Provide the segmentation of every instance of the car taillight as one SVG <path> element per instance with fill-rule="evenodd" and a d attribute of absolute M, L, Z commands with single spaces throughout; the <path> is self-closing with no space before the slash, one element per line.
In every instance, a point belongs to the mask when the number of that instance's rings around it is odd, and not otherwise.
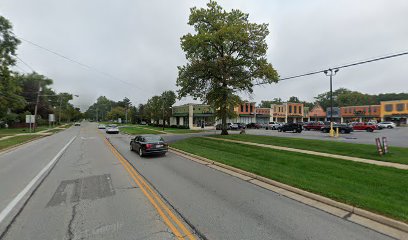
<path fill-rule="evenodd" d="M 152 148 L 153 145 L 151 144 L 146 144 L 146 149 L 148 149 Z"/>

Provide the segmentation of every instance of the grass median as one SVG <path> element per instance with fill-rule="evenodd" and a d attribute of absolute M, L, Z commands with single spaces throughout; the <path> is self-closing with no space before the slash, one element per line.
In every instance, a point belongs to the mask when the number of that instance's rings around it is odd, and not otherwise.
<path fill-rule="evenodd" d="M 318 140 L 295 138 L 269 136 L 247 135 L 237 135 L 233 135 L 221 136 L 219 135 L 215 137 L 243 141 L 271 145 L 287 147 L 320 152 L 342 155 L 376 160 L 397 163 L 408 164 L 408 148 L 389 146 L 389 153 L 383 156 L 379 156 L 376 146 L 367 144 L 345 143 L 341 142 Z"/>
<path fill-rule="evenodd" d="M 0 140 L 0 150 L 2 150 L 19 144 L 41 137 L 40 135 L 24 135 L 22 136 L 15 136 L 4 140 Z"/>
<path fill-rule="evenodd" d="M 277 181 L 345 203 L 391 217 L 402 221 L 408 222 L 408 178 L 408 171 L 397 169 L 335 159 L 285 151 L 276 150 L 234 143 L 222 142 L 204 138 L 192 138 L 172 143 L 173 147 L 222 163 L 254 173 Z"/>
<path fill-rule="evenodd" d="M 120 130 L 121 132 L 133 135 L 146 134 L 164 134 L 160 132 L 148 129 L 141 128 L 131 126 L 133 127 L 121 127 Z"/>

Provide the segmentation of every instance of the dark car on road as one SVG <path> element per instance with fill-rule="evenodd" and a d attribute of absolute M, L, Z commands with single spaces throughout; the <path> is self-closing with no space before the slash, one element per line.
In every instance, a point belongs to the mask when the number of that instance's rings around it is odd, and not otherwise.
<path fill-rule="evenodd" d="M 291 131 L 295 133 L 301 133 L 303 129 L 301 124 L 297 123 L 287 123 L 283 125 L 279 127 L 278 126 L 278 131 L 281 132 Z"/>
<path fill-rule="evenodd" d="M 130 145 L 130 150 L 133 151 L 137 151 L 140 157 L 141 156 L 142 157 L 146 155 L 155 154 L 164 155 L 167 153 L 168 149 L 168 144 L 164 141 L 162 137 L 158 135 L 139 135 L 141 136 L 137 136 L 131 140 Z"/>
<path fill-rule="evenodd" d="M 346 133 L 351 133 L 353 130 L 354 129 L 347 124 L 334 124 L 333 127 L 334 131 L 337 131 L 338 128 L 339 133 L 345 134 Z M 325 125 L 325 126 L 321 128 L 321 131 L 325 133 L 329 133 L 330 131 L 330 125 Z"/>
<path fill-rule="evenodd" d="M 246 128 L 249 129 L 260 129 L 262 127 L 261 124 L 255 123 L 250 123 L 246 125 Z"/>

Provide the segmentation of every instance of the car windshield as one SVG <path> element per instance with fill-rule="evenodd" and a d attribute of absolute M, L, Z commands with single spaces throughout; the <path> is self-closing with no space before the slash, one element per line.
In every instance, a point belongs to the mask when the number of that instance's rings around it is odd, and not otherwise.
<path fill-rule="evenodd" d="M 164 141 L 162 137 L 158 136 L 144 136 L 145 143 L 146 142 L 151 142 L 160 141 Z"/>

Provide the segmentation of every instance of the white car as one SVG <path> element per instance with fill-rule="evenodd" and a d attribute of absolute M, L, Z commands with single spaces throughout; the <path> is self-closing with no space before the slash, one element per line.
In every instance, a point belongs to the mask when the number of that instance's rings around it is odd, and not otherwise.
<path fill-rule="evenodd" d="M 108 125 L 106 128 L 106 133 L 109 134 L 119 134 L 119 128 L 115 125 Z"/>
<path fill-rule="evenodd" d="M 99 124 L 98 127 L 98 129 L 106 129 L 106 125 L 102 124 Z"/>
<path fill-rule="evenodd" d="M 392 122 L 382 122 L 378 123 L 378 126 L 384 128 L 395 128 L 396 126 L 396 124 Z"/>
<path fill-rule="evenodd" d="M 76 122 L 75 121 L 74 126 L 81 126 L 81 123 L 80 122 Z"/>
<path fill-rule="evenodd" d="M 275 122 L 269 122 L 269 124 L 267 124 L 266 129 L 266 130 L 270 129 L 271 130 L 277 130 L 281 125 L 282 127 L 281 123 Z"/>

